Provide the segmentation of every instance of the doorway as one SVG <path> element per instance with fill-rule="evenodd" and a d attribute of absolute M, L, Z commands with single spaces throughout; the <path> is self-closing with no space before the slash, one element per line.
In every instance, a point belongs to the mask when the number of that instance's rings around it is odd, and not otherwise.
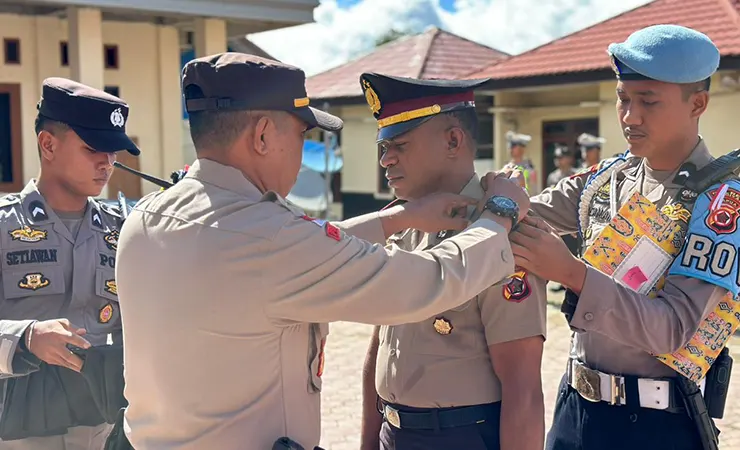
<path fill-rule="evenodd" d="M 21 191 L 24 185 L 22 170 L 23 165 L 21 112 L 20 89 L 20 84 L 0 84 L 0 193 L 12 193 Z"/>
<path fill-rule="evenodd" d="M 560 121 L 543 122 L 542 126 L 543 132 L 542 164 L 541 179 L 546 180 L 548 175 L 556 169 L 554 158 L 554 151 L 556 144 L 565 145 L 574 153 L 576 161 L 575 166 L 580 167 L 582 159 L 580 152 L 580 147 L 577 142 L 577 137 L 583 133 L 588 133 L 598 137 L 599 129 L 599 122 L 598 118 L 592 118 L 588 119 L 583 119 Z"/>
<path fill-rule="evenodd" d="M 127 199 L 134 200 L 139 200 L 142 196 L 142 179 L 138 176 L 121 169 L 115 168 L 108 182 L 108 199 L 116 199 L 119 191 L 123 193 Z M 140 168 L 139 157 L 133 155 L 127 151 L 117 152 L 117 161 L 139 172 Z M 138 146 L 138 138 L 132 137 L 132 141 Z"/>

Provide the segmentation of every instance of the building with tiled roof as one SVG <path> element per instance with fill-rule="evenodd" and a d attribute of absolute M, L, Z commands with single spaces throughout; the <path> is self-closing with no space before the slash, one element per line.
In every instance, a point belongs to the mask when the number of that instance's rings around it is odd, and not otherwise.
<path fill-rule="evenodd" d="M 740 0 L 655 0 L 647 4 L 505 60 L 495 62 L 481 70 L 474 69 L 461 78 L 492 78 L 486 87 L 494 98 L 495 106 L 490 109 L 494 117 L 494 152 L 495 166 L 500 167 L 509 159 L 503 135 L 510 129 L 531 135 L 533 139 L 528 146 L 528 155 L 538 171 L 538 180 L 544 180 L 550 171 L 554 170 L 553 153 L 556 144 L 564 144 L 577 151 L 576 139 L 583 131 L 607 138 L 601 157 L 609 157 L 624 150 L 624 142 L 615 109 L 615 79 L 606 50 L 610 43 L 623 41 L 634 31 L 654 24 L 676 24 L 686 26 L 707 34 L 719 48 L 722 56 L 719 72 L 712 78 L 711 99 L 708 110 L 701 119 L 702 134 L 713 154 L 720 155 L 740 146 L 740 131 L 734 123 L 736 106 L 740 101 Z"/>
<path fill-rule="evenodd" d="M 379 46 L 372 52 L 342 65 L 311 77 L 307 81 L 307 92 L 314 106 L 327 109 L 344 120 L 345 126 L 338 138 L 343 160 L 342 171 L 334 181 L 334 215 L 349 217 L 376 210 L 388 203 L 392 195 L 379 164 L 375 140 L 377 126 L 366 103 L 359 82 L 360 75 L 364 72 L 376 72 L 397 76 L 427 79 L 457 79 L 474 70 L 490 66 L 492 62 L 505 60 L 509 55 L 442 30 L 433 27 L 422 33 L 402 37 Z M 481 131 L 479 144 L 479 164 L 491 168 L 493 151 L 493 118 L 488 111 L 493 105 L 492 97 L 481 94 L 476 100 L 480 115 Z M 314 139 L 324 139 L 317 130 Z"/>

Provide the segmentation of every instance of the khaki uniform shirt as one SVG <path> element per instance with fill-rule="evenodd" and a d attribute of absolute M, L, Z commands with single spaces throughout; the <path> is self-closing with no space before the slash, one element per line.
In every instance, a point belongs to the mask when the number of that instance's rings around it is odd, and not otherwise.
<path fill-rule="evenodd" d="M 421 408 L 439 408 L 483 404 L 501 401 L 501 385 L 490 360 L 489 346 L 532 336 L 546 336 L 546 282 L 533 275 L 518 271 L 508 283 L 492 286 L 458 307 L 414 323 L 380 327 L 378 356 L 376 366 L 376 388 L 379 396 L 387 402 Z M 409 250 L 429 248 L 441 241 L 436 234 L 429 234 L 413 230 L 407 231 L 391 238 L 401 248 Z M 460 194 L 481 200 L 484 195 L 478 176 L 474 176 Z M 403 289 L 399 288 L 396 294 L 403 294 Z"/>
<path fill-rule="evenodd" d="M 93 345 L 105 345 L 110 335 L 115 342 L 121 340 L 121 324 L 114 269 L 120 215 L 94 199 L 89 200 L 84 215 L 77 221 L 60 218 L 46 203 L 36 188 L 35 180 L 31 180 L 19 194 L 11 194 L 0 199 L 0 250 L 3 256 L 0 271 L 0 378 L 24 376 L 38 369 L 23 358 L 16 356 L 16 350 L 23 333 L 32 322 L 66 317 L 73 325 L 88 330 L 84 337 Z M 106 424 L 95 427 L 78 427 L 70 430 L 67 435 L 25 439 L 0 443 L 0 450 L 31 449 L 56 450 L 101 449 L 112 427 Z"/>
<path fill-rule="evenodd" d="M 514 268 L 508 236 L 502 227 L 490 219 L 479 219 L 465 231 L 430 250 L 416 253 L 376 244 L 347 235 L 353 232 L 378 243 L 386 240 L 377 214 L 336 225 L 308 218 L 272 191 L 263 195 L 240 171 L 202 158 L 192 165 L 186 177 L 170 189 L 144 197 L 130 214 L 121 232 L 116 271 L 123 308 L 127 408 L 125 418 L 127 435 L 136 450 L 165 449 L 269 449 L 277 438 L 287 435 L 309 449 L 320 442 L 320 398 L 324 340 L 328 322 L 343 320 L 380 325 L 414 322 L 455 307 L 511 274 Z M 397 297 L 399 284 L 409 283 L 403 299 Z"/>
<path fill-rule="evenodd" d="M 592 368 L 613 374 L 626 374 L 647 377 L 676 376 L 675 372 L 650 354 L 673 353 L 688 342 L 698 328 L 703 318 L 715 308 L 728 290 L 697 279 L 672 275 L 668 276 L 664 287 L 657 298 L 651 299 L 619 284 L 610 277 L 592 267 L 588 267 L 586 279 L 570 326 L 578 330 L 573 337 L 572 355 Z M 532 198 L 531 207 L 535 212 L 563 234 L 578 232 L 579 198 L 588 176 L 578 175 L 561 181 L 555 186 Z M 618 198 L 618 206 L 623 205 L 636 190 L 659 207 L 672 203 L 682 186 L 673 182 L 676 172 L 652 171 L 642 160 L 625 170 L 618 179 Z M 590 245 L 610 221 L 608 195 L 601 199 L 597 198 L 589 214 L 591 226 L 584 231 L 585 245 Z M 686 161 L 694 164 L 700 169 L 714 159 L 702 140 Z"/>

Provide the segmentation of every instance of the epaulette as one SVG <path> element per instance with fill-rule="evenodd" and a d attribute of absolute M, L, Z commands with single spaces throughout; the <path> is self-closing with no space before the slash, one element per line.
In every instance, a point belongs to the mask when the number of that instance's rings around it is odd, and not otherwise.
<path fill-rule="evenodd" d="M 704 192 L 714 184 L 727 178 L 734 174 L 740 167 L 740 149 L 736 149 L 712 161 L 701 169 L 697 171 L 685 181 L 685 186 L 689 189 L 698 193 Z"/>
<path fill-rule="evenodd" d="M 13 193 L 14 194 L 9 194 L 2 197 L 0 197 L 0 208 L 8 207 L 9 206 L 20 203 L 20 195 Z"/>

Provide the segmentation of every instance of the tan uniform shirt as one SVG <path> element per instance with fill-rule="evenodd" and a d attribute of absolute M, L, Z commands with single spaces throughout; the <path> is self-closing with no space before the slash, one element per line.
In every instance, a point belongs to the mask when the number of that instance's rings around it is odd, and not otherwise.
<path fill-rule="evenodd" d="M 513 256 L 503 227 L 486 218 L 475 222 L 467 230 L 428 251 L 411 253 L 395 247 L 384 247 L 344 234 L 357 232 L 371 240 L 385 241 L 378 214 L 341 224 L 346 230 L 305 217 L 273 192 L 263 194 L 237 170 L 208 160 L 197 160 L 184 179 L 170 189 L 144 197 L 130 214 L 121 233 L 116 270 L 120 295 L 124 304 L 126 398 L 131 403 L 126 412 L 127 435 L 136 450 L 165 449 L 269 449 L 280 436 L 288 436 L 310 449 L 320 441 L 320 400 L 323 347 L 327 322 L 344 320 L 381 325 L 413 322 L 457 306 L 513 272 Z M 409 283 L 404 298 L 398 299 L 398 285 Z"/>
<path fill-rule="evenodd" d="M 458 307 L 414 323 L 380 327 L 378 356 L 376 366 L 376 388 L 380 397 L 387 402 L 421 408 L 436 408 L 483 404 L 501 401 L 501 385 L 492 366 L 488 346 L 538 335 L 546 336 L 546 283 L 533 275 L 518 271 L 509 283 L 492 286 Z M 437 234 L 428 234 L 412 229 L 390 239 L 404 249 L 410 250 L 427 248 L 441 242 Z M 485 196 L 476 174 L 462 191 L 461 195 L 481 199 Z M 475 213 L 475 208 L 471 208 L 471 215 Z M 398 288 L 398 295 L 404 291 Z"/>
<path fill-rule="evenodd" d="M 627 374 L 648 377 L 676 376 L 675 372 L 651 355 L 675 352 L 692 337 L 704 317 L 714 309 L 728 291 L 698 279 L 672 275 L 667 277 L 665 285 L 657 298 L 651 299 L 620 285 L 610 277 L 589 266 L 585 282 L 571 326 L 581 331 L 574 334 L 572 351 L 574 356 L 591 367 L 611 374 Z M 532 209 L 563 234 L 578 232 L 579 198 L 588 176 L 580 175 L 564 180 L 532 199 Z M 682 186 L 673 182 L 678 171 L 669 173 L 653 171 L 642 161 L 625 170 L 618 183 L 618 206 L 624 204 L 633 192 L 638 191 L 659 207 L 673 202 Z M 596 199 L 590 214 L 591 228 L 584 231 L 586 245 L 590 245 L 609 222 L 608 190 L 602 199 Z M 709 163 L 713 158 L 702 140 L 687 160 L 700 168 Z"/>
<path fill-rule="evenodd" d="M 105 345 L 110 334 L 115 341 L 121 340 L 121 325 L 114 272 L 119 220 L 117 213 L 93 199 L 88 201 L 87 208 L 80 220 L 61 218 L 48 206 L 36 188 L 35 180 L 31 180 L 20 193 L 6 196 L 0 199 L 0 250 L 3 254 L 0 275 L 0 378 L 24 376 L 38 369 L 16 354 L 18 342 L 28 326 L 35 320 L 67 318 L 74 326 L 87 329 L 85 338 L 93 345 Z M 70 430 L 67 435 L 25 439 L 0 443 L 0 450 L 32 449 L 37 450 L 64 450 L 101 449 L 112 427 L 106 424 L 95 427 L 78 427 Z"/>

